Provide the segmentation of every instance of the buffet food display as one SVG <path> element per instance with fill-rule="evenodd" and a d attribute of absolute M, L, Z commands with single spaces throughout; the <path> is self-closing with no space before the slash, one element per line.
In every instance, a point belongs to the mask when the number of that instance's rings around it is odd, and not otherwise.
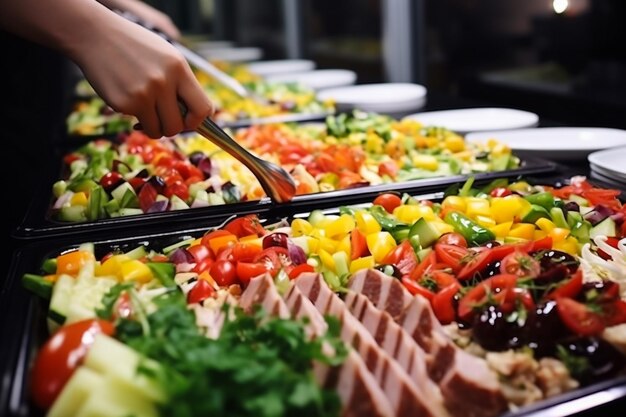
<path fill-rule="evenodd" d="M 39 349 L 30 375 L 33 402 L 53 416 L 88 415 L 96 410 L 103 415 L 193 415 L 201 412 L 264 415 L 303 413 L 314 415 L 406 415 L 407 411 L 434 416 L 493 416 L 617 377 L 626 365 L 626 302 L 623 297 L 626 274 L 626 208 L 619 200 L 620 191 L 595 187 L 583 177 L 573 177 L 562 187 L 501 180 L 475 187 L 472 178 L 436 200 L 384 192 L 369 204 L 349 205 L 326 211 L 314 210 L 276 219 L 240 215 L 203 233 L 163 235 L 130 245 L 107 242 L 60 248 L 22 278 L 23 285 L 46 301 L 51 338 Z"/>

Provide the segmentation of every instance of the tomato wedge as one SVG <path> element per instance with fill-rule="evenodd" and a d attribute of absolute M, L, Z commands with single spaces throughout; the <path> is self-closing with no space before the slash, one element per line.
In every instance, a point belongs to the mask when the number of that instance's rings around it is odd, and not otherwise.
<path fill-rule="evenodd" d="M 432 308 L 435 315 L 440 322 L 445 325 L 450 323 L 456 319 L 456 313 L 454 303 L 454 298 L 461 288 L 461 287 L 457 282 L 449 285 L 440 290 L 437 294 L 435 294 L 431 301 Z"/>
<path fill-rule="evenodd" d="M 259 219 L 256 214 L 251 214 L 243 217 L 236 218 L 228 223 L 224 226 L 224 230 L 228 231 L 236 236 L 240 238 L 248 236 L 255 235 L 259 237 L 263 236 L 266 232 Z"/>
<path fill-rule="evenodd" d="M 268 270 L 266 263 L 242 262 L 237 262 L 236 269 L 236 273 L 239 280 L 244 286 L 247 286 L 252 278 L 265 274 Z"/>
<path fill-rule="evenodd" d="M 497 294 L 506 290 L 515 288 L 517 280 L 517 276 L 509 274 L 500 274 L 491 277 L 481 282 L 473 288 L 460 300 L 458 308 L 458 314 L 461 319 L 469 322 L 473 317 L 475 309 L 480 308 L 487 300 L 488 294 L 497 295 Z"/>
<path fill-rule="evenodd" d="M 383 264 L 390 264 L 396 266 L 400 272 L 402 276 L 410 274 L 416 267 L 418 263 L 416 253 L 408 240 L 406 240 L 389 252 L 382 261 Z"/>
<path fill-rule="evenodd" d="M 32 396 L 35 404 L 44 409 L 48 409 L 52 405 L 75 370 L 82 362 L 94 340 L 95 335 L 101 333 L 108 335 L 113 335 L 115 331 L 114 325 L 110 322 L 98 319 L 88 319 L 63 326 L 47 341 L 37 355 L 32 372 Z"/>
<path fill-rule="evenodd" d="M 562 283 L 552 291 L 548 293 L 546 297 L 550 299 L 554 299 L 564 297 L 571 298 L 575 298 L 579 294 L 583 287 L 583 280 L 582 269 L 579 268 L 575 274 L 569 279 Z"/>
<path fill-rule="evenodd" d="M 365 235 L 359 230 L 355 228 L 351 233 L 351 260 L 366 256 L 370 254 L 367 244 Z"/>
<path fill-rule="evenodd" d="M 417 282 L 413 280 L 409 277 L 405 276 L 406 277 L 402 277 L 401 281 L 403 285 L 409 292 L 411 294 L 415 296 L 419 295 L 424 297 L 430 301 L 432 300 L 435 294 L 427 288 L 421 285 Z"/>
<path fill-rule="evenodd" d="M 490 249 L 487 249 L 479 252 L 473 251 L 469 251 L 468 256 L 464 259 L 464 263 L 457 275 L 458 280 L 466 280 L 471 279 L 475 277 L 488 266 L 489 263 L 492 262 L 492 258 L 493 254 Z"/>
<path fill-rule="evenodd" d="M 288 274 L 291 269 L 292 265 L 287 249 L 282 247 L 274 246 L 263 250 L 255 257 L 254 262 L 257 263 L 261 263 L 265 265 L 267 271 L 274 277 L 280 269 L 286 269 Z"/>
<path fill-rule="evenodd" d="M 568 329 L 574 333 L 581 336 L 592 336 L 601 333 L 605 327 L 601 316 L 591 310 L 584 304 L 576 301 L 570 298 L 562 297 L 556 298 L 558 313 L 561 319 Z"/>
<path fill-rule="evenodd" d="M 423 275 L 431 270 L 437 262 L 437 257 L 435 251 L 431 251 L 417 266 L 410 274 L 410 278 L 414 281 L 419 281 L 423 276 Z"/>
<path fill-rule="evenodd" d="M 436 243 L 434 246 L 438 261 L 442 262 L 452 269 L 454 272 L 458 272 L 462 269 L 463 265 L 463 261 L 469 253 L 468 249 L 464 247 L 455 245 L 440 243 Z"/>
<path fill-rule="evenodd" d="M 203 279 L 199 279 L 196 284 L 189 292 L 187 296 L 187 303 L 192 304 L 199 303 L 212 296 L 216 293 L 214 289 L 209 282 Z"/>
<path fill-rule="evenodd" d="M 300 275 L 304 273 L 310 273 L 315 271 L 315 268 L 311 265 L 304 263 L 294 267 L 294 268 L 289 271 L 288 275 L 291 280 L 295 279 Z"/>

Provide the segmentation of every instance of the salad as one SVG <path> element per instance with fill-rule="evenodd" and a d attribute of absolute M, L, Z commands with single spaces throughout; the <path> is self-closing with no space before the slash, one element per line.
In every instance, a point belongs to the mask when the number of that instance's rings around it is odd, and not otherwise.
<path fill-rule="evenodd" d="M 198 237 L 187 236 L 166 247 L 113 248 L 106 254 L 87 244 L 45 261 L 40 275 L 24 275 L 23 285 L 49 301 L 48 317 L 54 333 L 39 354 L 32 373 L 36 404 L 50 408 L 49 415 L 83 415 L 97 405 L 121 415 L 193 414 L 203 410 L 279 415 L 289 412 L 270 408 L 271 401 L 314 415 L 334 415 L 355 409 L 351 400 L 358 391 L 363 415 L 403 415 L 403 410 L 420 408 L 430 415 L 470 415 L 491 416 L 615 376 L 624 370 L 626 347 L 626 224 L 619 191 L 596 188 L 582 177 L 573 177 L 566 186 L 554 187 L 501 180 L 476 188 L 471 180 L 436 201 L 383 193 L 369 205 L 342 207 L 332 214 L 319 211 L 268 225 L 252 214 L 236 218 Z M 263 363 L 270 379 L 278 371 L 303 378 L 289 384 L 297 393 L 277 383 L 263 383 L 262 371 L 239 356 Z M 72 334 L 73 346 L 54 350 L 56 336 Z M 78 342 L 86 331 L 98 334 L 90 348 Z M 238 390 L 245 393 L 243 411 L 230 401 Z M 388 367 L 393 390 L 376 369 Z M 132 400 L 118 386 L 126 387 L 142 394 Z M 65 360 L 79 348 L 80 364 Z M 107 405 L 97 401 L 96 393 L 104 392 Z M 50 372 L 52 359 L 64 372 Z"/>

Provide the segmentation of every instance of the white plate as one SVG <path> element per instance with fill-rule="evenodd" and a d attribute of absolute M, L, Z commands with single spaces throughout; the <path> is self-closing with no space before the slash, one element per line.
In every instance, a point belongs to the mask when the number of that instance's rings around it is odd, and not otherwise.
<path fill-rule="evenodd" d="M 384 83 L 380 84 L 368 84 L 353 86 L 328 89 L 322 90 L 317 94 L 320 100 L 333 99 L 336 103 L 339 110 L 345 110 L 355 108 L 366 111 L 377 112 L 386 112 L 393 113 L 405 112 L 419 109 L 425 104 L 427 91 L 425 87 L 417 84 L 403 83 Z"/>
<path fill-rule="evenodd" d="M 322 69 L 313 71 L 294 73 L 268 75 L 266 78 L 268 81 L 287 82 L 294 82 L 302 84 L 316 90 L 351 85 L 356 82 L 357 76 L 355 72 L 349 70 L 337 69 Z"/>
<path fill-rule="evenodd" d="M 603 149 L 626 145 L 626 130 L 607 128 L 568 127 L 555 127 L 553 128 L 541 128 L 495 131 L 477 132 L 466 134 L 466 140 L 472 142 L 484 142 L 491 138 L 506 144 L 514 150 L 535 154 L 540 157 L 559 160 L 585 159 L 590 153 Z"/>
<path fill-rule="evenodd" d="M 626 180 L 626 146 L 623 147 L 600 151 L 592 153 L 588 156 L 588 160 L 591 166 L 604 175 L 616 177 L 622 181 Z"/>
<path fill-rule="evenodd" d="M 282 60 L 264 61 L 252 62 L 248 64 L 248 69 L 252 72 L 260 76 L 264 77 L 272 75 L 288 73 L 295 73 L 299 72 L 310 71 L 315 68 L 315 62 L 308 60 L 303 60 L 296 59 L 292 60 Z"/>
<path fill-rule="evenodd" d="M 418 113 L 407 116 L 406 118 L 416 120 L 425 125 L 432 126 L 441 126 L 461 134 L 468 133 L 474 131 L 485 131 L 511 129 L 515 129 L 536 126 L 539 119 L 537 115 L 533 113 L 520 110 L 505 108 L 469 108 L 451 110 L 435 111 Z"/>
<path fill-rule="evenodd" d="M 238 48 L 215 48 L 205 49 L 199 52 L 199 54 L 209 60 L 213 60 L 233 62 L 245 62 L 254 61 L 262 58 L 262 51 L 260 48 L 252 47 L 242 47 Z"/>

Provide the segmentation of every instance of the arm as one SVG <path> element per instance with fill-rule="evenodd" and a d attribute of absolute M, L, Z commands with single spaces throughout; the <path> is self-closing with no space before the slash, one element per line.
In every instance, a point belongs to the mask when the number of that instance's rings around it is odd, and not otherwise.
<path fill-rule="evenodd" d="M 117 9 L 123 11 L 129 12 L 160 30 L 172 39 L 177 40 L 180 38 L 180 33 L 178 29 L 167 15 L 145 3 L 139 0 L 97 0 L 101 3 L 111 9 Z"/>
<path fill-rule="evenodd" d="M 116 111 L 137 116 L 147 134 L 153 137 L 172 135 L 186 128 L 193 129 L 213 111 L 212 106 L 184 59 L 174 48 L 159 36 L 119 16 L 94 0 L 21 0 L 17 1 L 0 1 L 0 28 L 4 29 L 33 41 L 58 49 L 79 65 L 100 96 Z M 184 121 L 177 105 L 178 98 L 185 102 L 189 111 Z"/>

